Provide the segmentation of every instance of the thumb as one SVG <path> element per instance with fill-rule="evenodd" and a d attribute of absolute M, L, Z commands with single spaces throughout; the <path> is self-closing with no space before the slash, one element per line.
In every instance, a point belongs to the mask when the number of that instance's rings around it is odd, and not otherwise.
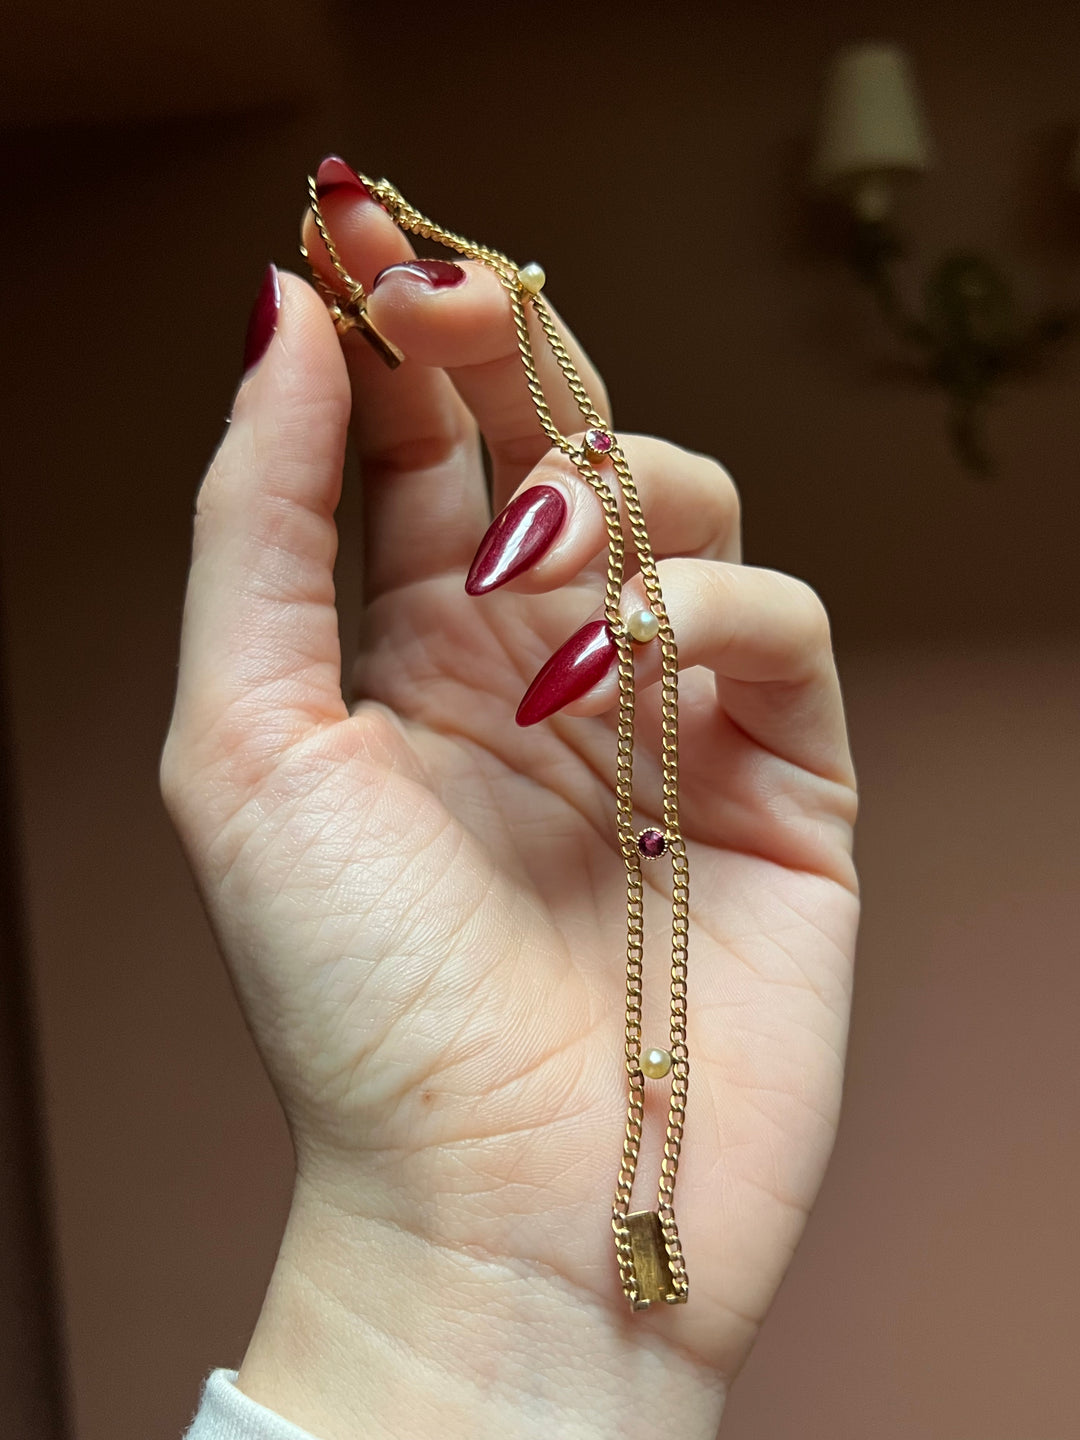
<path fill-rule="evenodd" d="M 340 493 L 350 396 L 346 369 L 332 321 L 315 291 L 299 278 L 267 267 L 249 325 L 244 372 L 227 432 L 200 488 L 195 516 L 193 555 L 184 610 L 177 697 L 162 767 L 162 784 L 168 796 L 172 776 L 225 772 L 233 793 L 257 782 L 284 749 L 315 727 L 344 717 L 333 571 L 337 540 L 334 512 Z"/>

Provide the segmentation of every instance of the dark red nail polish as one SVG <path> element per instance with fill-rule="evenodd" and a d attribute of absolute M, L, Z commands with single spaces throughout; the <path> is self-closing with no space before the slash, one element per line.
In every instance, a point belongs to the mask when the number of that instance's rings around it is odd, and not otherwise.
<path fill-rule="evenodd" d="M 386 277 L 395 274 L 401 274 L 418 279 L 436 288 L 443 288 L 458 285 L 466 279 L 466 270 L 453 262 L 435 258 L 400 262 L 385 268 L 376 275 L 372 289 L 377 288 Z"/>
<path fill-rule="evenodd" d="M 549 659 L 537 674 L 522 699 L 516 713 L 516 722 L 522 726 L 535 724 L 580 697 L 603 679 L 618 660 L 618 649 L 605 619 L 590 621 L 573 634 Z"/>
<path fill-rule="evenodd" d="M 351 192 L 355 198 L 371 198 L 370 192 L 353 168 L 338 156 L 328 156 L 321 161 L 316 174 L 316 195 L 320 200 L 332 192 Z"/>
<path fill-rule="evenodd" d="M 278 323 L 281 300 L 280 282 L 277 267 L 270 263 L 265 270 L 260 288 L 252 309 L 247 327 L 244 350 L 243 371 L 244 377 L 255 367 L 265 354 L 274 336 Z"/>
<path fill-rule="evenodd" d="M 479 545 L 465 583 L 466 593 L 472 596 L 482 595 L 500 586 L 525 570 L 541 556 L 553 542 L 564 521 L 568 507 L 563 491 L 548 485 L 538 485 L 530 488 L 508 504 L 493 521 Z"/>

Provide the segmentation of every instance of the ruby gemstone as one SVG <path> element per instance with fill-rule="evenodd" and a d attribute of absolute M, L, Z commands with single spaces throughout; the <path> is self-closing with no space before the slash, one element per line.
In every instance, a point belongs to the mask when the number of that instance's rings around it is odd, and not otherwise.
<path fill-rule="evenodd" d="M 667 838 L 663 831 L 650 827 L 641 832 L 637 839 L 638 848 L 642 855 L 648 858 L 656 858 L 662 855 L 667 849 Z"/>

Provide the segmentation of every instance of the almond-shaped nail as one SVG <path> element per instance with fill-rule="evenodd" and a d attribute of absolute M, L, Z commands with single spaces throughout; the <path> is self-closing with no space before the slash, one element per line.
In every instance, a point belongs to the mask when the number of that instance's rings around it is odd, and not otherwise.
<path fill-rule="evenodd" d="M 320 200 L 332 193 L 352 193 L 355 198 L 371 198 L 370 192 L 354 169 L 338 156 L 328 156 L 321 161 L 316 174 L 316 195 Z"/>
<path fill-rule="evenodd" d="M 583 695 L 602 680 L 618 662 L 618 649 L 605 619 L 588 622 L 572 635 L 549 659 L 537 674 L 522 698 L 516 713 L 516 722 L 522 726 L 535 724 Z"/>
<path fill-rule="evenodd" d="M 566 518 L 567 502 L 562 491 L 550 485 L 536 485 L 523 492 L 508 504 L 493 521 L 480 543 L 465 583 L 465 590 L 471 597 L 485 594 L 512 579 L 533 564 L 553 543 Z"/>
<path fill-rule="evenodd" d="M 453 262 L 437 258 L 429 258 L 396 263 L 385 268 L 376 275 L 372 288 L 376 288 L 388 277 L 399 274 L 411 279 L 423 282 L 435 288 L 444 288 L 458 285 L 466 279 L 466 270 Z"/>
<path fill-rule="evenodd" d="M 275 265 L 269 264 L 266 269 L 249 318 L 244 345 L 243 372 L 244 378 L 258 364 L 268 349 L 276 330 L 280 313 L 281 295 L 279 275 Z"/>

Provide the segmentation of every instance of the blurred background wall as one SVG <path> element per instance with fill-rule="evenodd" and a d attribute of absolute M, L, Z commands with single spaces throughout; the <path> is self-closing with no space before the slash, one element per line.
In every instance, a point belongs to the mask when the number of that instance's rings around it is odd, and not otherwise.
<path fill-rule="evenodd" d="M 0 272 L 10 373 L 0 397 L 7 434 L 0 561 L 18 883 L 53 1248 L 33 1289 L 47 1309 L 50 1265 L 68 1434 L 78 1440 L 179 1436 L 209 1367 L 240 1362 L 289 1203 L 289 1145 L 156 795 L 156 761 L 170 706 L 194 490 L 232 401 L 247 310 L 267 258 L 292 266 L 307 170 L 328 150 L 393 179 L 432 213 L 548 268 L 550 294 L 606 372 L 621 427 L 658 432 L 724 459 L 744 492 L 748 560 L 803 575 L 829 602 L 865 799 L 859 850 L 866 895 L 845 1118 L 819 1208 L 724 1420 L 730 1440 L 1066 1440 L 1080 1432 L 1073 1374 L 1080 1331 L 1078 1094 L 1080 691 L 1080 346 L 1004 398 L 991 419 L 998 478 L 981 484 L 960 471 L 946 444 L 941 397 L 904 376 L 864 296 L 807 218 L 802 188 L 823 70 L 836 46 L 865 36 L 898 40 L 913 53 L 941 163 L 909 196 L 903 219 L 928 260 L 959 243 L 999 255 L 1032 299 L 1080 301 L 1080 218 L 1061 203 L 1052 161 L 1080 111 L 1080 12 L 1072 0 L 1021 8 L 1000 0 L 714 4 L 547 7 L 234 4 L 43 6 L 13 0 L 0 103 L 10 210 Z M 4 1434 L 51 1440 L 62 1428 L 42 1367 L 8 1366 Z M 343 504 L 340 580 L 346 642 L 356 629 L 355 486 Z M 34 1272 L 33 1186 L 6 1210 L 8 1246 Z M 0 1345 L 29 1350 L 35 1333 L 12 1288 L 0 1300 Z"/>

